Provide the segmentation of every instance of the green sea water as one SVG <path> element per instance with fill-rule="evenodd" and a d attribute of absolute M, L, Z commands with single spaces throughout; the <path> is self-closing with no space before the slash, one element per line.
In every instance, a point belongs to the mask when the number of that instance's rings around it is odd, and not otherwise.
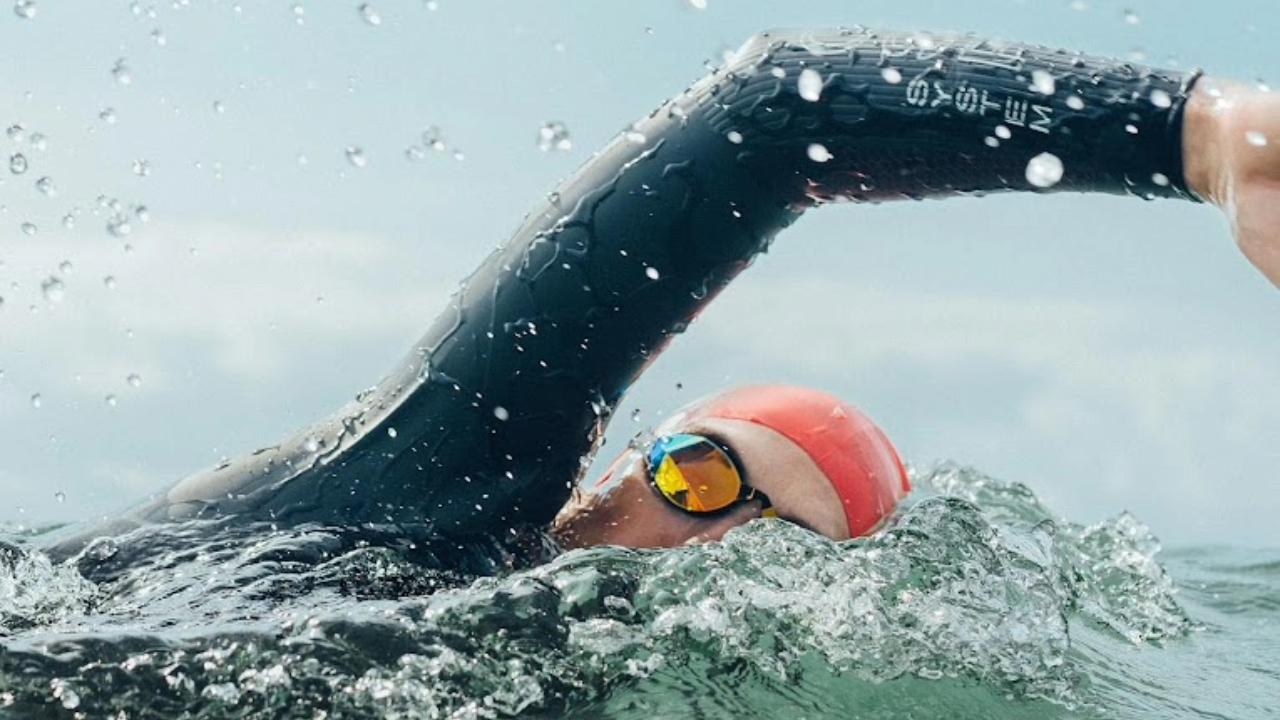
<path fill-rule="evenodd" d="M 728 718 L 1280 718 L 1280 550 L 1201 548 L 1165 552 L 1140 521 L 1125 514 L 1089 527 L 1058 520 L 1022 485 L 997 481 L 968 468 L 944 466 L 916 477 L 917 490 L 889 529 L 869 539 L 837 544 L 784 522 L 758 521 L 733 532 L 718 544 L 657 551 L 602 548 L 567 553 L 544 565 L 478 579 L 436 569 L 411 541 L 351 537 L 323 527 L 261 533 L 175 525 L 98 543 L 67 564 L 53 564 L 37 550 L 40 537 L 11 535 L 0 559 L 0 718 L 489 718 L 493 717 Z"/>

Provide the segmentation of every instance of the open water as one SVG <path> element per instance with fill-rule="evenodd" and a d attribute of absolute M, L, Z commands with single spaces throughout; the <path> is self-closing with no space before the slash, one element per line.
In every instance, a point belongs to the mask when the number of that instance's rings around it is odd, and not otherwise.
<path fill-rule="evenodd" d="M 1026 488 L 956 466 L 942 466 L 916 477 L 917 489 L 889 529 L 872 538 L 837 544 L 781 521 L 759 521 L 732 532 L 721 543 L 659 551 L 600 548 L 563 554 L 548 564 L 477 579 L 433 570 L 430 556 L 409 539 L 312 528 L 283 531 L 189 525 L 158 528 L 91 545 L 81 556 L 57 565 L 39 551 L 40 534 L 8 535 L 0 556 L 0 718 L 488 718 L 494 717 L 669 718 L 1280 718 L 1280 551 L 1204 548 L 1162 553 L 1156 537 L 1127 514 L 1087 527 L 1059 520 Z"/>

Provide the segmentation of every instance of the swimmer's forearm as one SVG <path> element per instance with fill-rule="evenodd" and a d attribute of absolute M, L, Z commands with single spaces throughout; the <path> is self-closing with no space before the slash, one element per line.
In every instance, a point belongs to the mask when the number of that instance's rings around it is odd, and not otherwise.
<path fill-rule="evenodd" d="M 788 30 L 758 35 L 739 52 L 725 74 L 709 78 L 683 97 L 711 107 L 704 114 L 712 128 L 742 143 L 744 163 L 755 175 L 793 198 L 873 200 L 932 197 L 981 192 L 1038 190 L 1103 192 L 1152 197 L 1187 197 L 1181 153 L 1183 107 L 1197 74 L 1155 70 L 1120 61 L 1021 44 L 960 37 L 875 33 L 862 30 Z"/>

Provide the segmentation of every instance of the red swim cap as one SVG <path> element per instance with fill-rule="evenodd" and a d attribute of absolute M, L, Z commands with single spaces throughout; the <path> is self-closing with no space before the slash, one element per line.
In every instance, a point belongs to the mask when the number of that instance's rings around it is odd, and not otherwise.
<path fill-rule="evenodd" d="M 858 537 L 874 530 L 910 489 L 907 473 L 896 451 L 884 433 L 868 418 L 852 406 L 831 395 L 800 386 L 770 384 L 740 387 L 717 395 L 691 409 L 687 419 L 712 417 L 750 421 L 771 429 L 785 436 L 805 451 L 829 480 L 843 504 L 851 536 Z"/>

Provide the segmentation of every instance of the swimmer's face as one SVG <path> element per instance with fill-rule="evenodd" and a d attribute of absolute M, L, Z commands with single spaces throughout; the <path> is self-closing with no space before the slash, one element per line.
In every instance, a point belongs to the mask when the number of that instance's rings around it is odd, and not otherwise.
<path fill-rule="evenodd" d="M 689 514 L 672 505 L 652 486 L 644 458 L 646 448 L 630 448 L 616 459 L 604 479 L 592 486 L 578 488 L 553 523 L 552 532 L 565 547 L 574 548 L 606 544 L 634 547 L 671 547 L 720 539 L 728 530 L 760 517 L 763 509 L 760 500 L 743 501 L 719 513 L 704 515 Z M 747 484 L 768 495 L 778 516 L 836 540 L 849 539 L 848 523 L 838 496 L 825 475 L 804 450 L 779 432 L 749 421 L 709 417 L 685 422 L 680 416 L 658 428 L 658 434 L 685 432 L 706 436 L 732 451 Z"/>

